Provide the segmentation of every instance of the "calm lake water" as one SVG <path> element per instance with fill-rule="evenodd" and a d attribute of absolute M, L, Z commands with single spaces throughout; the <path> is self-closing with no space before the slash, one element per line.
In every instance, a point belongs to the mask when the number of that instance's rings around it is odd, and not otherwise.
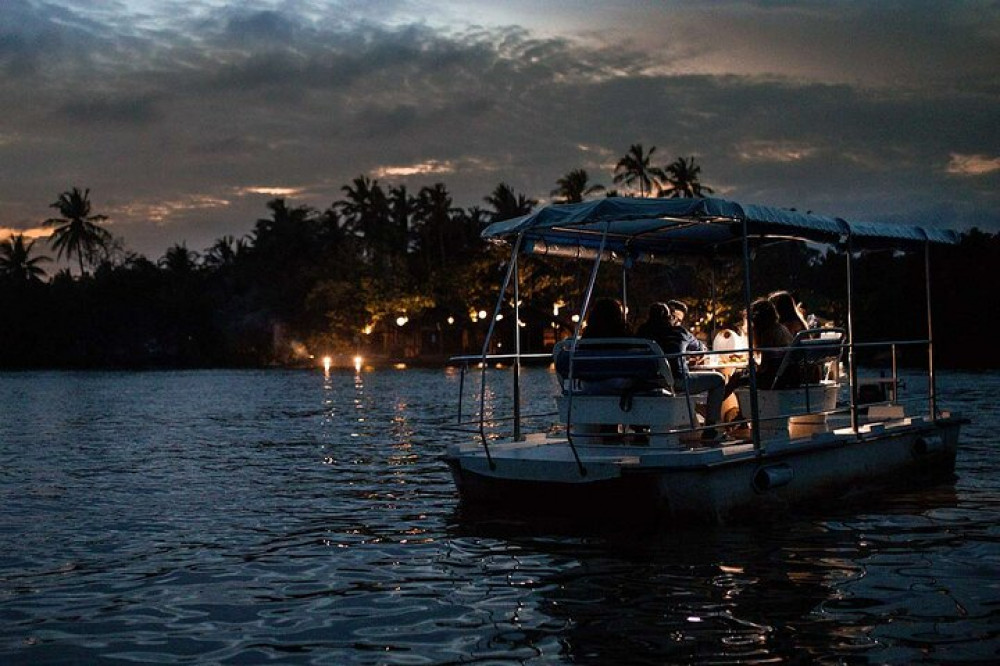
<path fill-rule="evenodd" d="M 785 516 L 761 525 L 646 533 L 582 533 L 535 525 L 464 518 L 440 453 L 457 435 L 438 428 L 454 416 L 458 374 L 427 370 L 375 372 L 243 371 L 0 374 L 0 664 L 31 663 L 612 664 L 808 662 L 823 663 L 996 663 L 1000 658 L 1000 460 L 998 448 L 1000 374 L 943 374 L 939 381 L 942 407 L 969 415 L 953 483 L 830 507 L 821 514 Z M 552 394 L 556 381 L 546 370 L 528 370 L 525 385 L 537 395 Z"/>

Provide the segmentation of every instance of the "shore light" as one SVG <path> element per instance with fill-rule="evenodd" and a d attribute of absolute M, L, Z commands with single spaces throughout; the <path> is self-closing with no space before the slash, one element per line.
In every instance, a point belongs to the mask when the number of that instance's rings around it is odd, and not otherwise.
<path fill-rule="evenodd" d="M 450 325 L 452 325 L 456 322 L 455 321 L 454 317 L 450 316 L 447 319 L 447 323 Z"/>
<path fill-rule="evenodd" d="M 498 312 L 495 319 L 498 321 L 502 320 L 504 317 L 504 315 L 499 313 Z"/>
<path fill-rule="evenodd" d="M 354 367 L 356 372 L 361 372 L 364 360 L 362 356 L 358 355 L 353 358 Z"/>
<path fill-rule="evenodd" d="M 578 323 L 580 320 L 580 316 L 577 314 L 573 314 L 575 315 L 572 315 L 571 319 L 574 323 Z"/>
<path fill-rule="evenodd" d="M 405 325 L 408 321 L 408 317 L 404 316 L 401 316 L 396 319 L 396 322 L 397 326 L 401 327 Z"/>
<path fill-rule="evenodd" d="M 323 368 L 325 373 L 329 373 L 332 366 L 332 356 L 324 356 L 322 359 Z"/>
<path fill-rule="evenodd" d="M 480 310 L 478 313 L 478 318 L 481 320 L 485 319 L 488 315 L 488 313 L 484 310 Z"/>

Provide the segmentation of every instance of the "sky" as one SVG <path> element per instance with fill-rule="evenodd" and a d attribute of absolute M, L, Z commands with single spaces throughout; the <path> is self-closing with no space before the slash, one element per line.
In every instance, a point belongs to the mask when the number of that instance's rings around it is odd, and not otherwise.
<path fill-rule="evenodd" d="M 40 222 L 56 213 L 47 206 L 69 187 L 89 188 L 94 212 L 108 215 L 107 228 L 131 249 L 155 259 L 176 242 L 199 252 L 223 235 L 246 236 L 274 196 L 322 210 L 343 195 L 341 188 L 359 174 L 415 190 L 443 181 L 459 206 L 479 205 L 500 181 L 546 204 L 557 179 L 572 169 L 585 168 L 593 181 L 611 187 L 614 164 L 634 142 L 656 147 L 653 161 L 663 166 L 679 156 L 694 156 L 718 197 L 852 218 L 1000 232 L 1000 0 L 883 0 L 629 1 L 619 0 L 268 0 L 0 0 L 0 239 L 10 233 L 47 234 Z"/>

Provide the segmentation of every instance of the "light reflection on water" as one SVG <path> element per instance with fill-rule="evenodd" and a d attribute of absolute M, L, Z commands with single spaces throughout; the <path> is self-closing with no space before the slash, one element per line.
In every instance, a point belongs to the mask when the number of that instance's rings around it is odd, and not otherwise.
<path fill-rule="evenodd" d="M 0 373 L 0 663 L 124 661 L 303 662 L 338 664 L 544 663 L 827 662 L 997 661 L 1000 650 L 1000 491 L 992 399 L 1000 387 L 999 376 L 944 374 L 939 384 L 945 406 L 975 418 L 964 433 L 956 483 L 833 506 L 820 515 L 779 517 L 758 525 L 634 534 L 502 521 L 477 522 L 456 509 L 455 493 L 439 455 L 456 435 L 439 429 L 454 420 L 457 372 L 411 370 L 378 372 L 286 372 Z M 523 386 L 534 395 L 551 395 L 556 380 L 545 370 L 526 370 Z M 488 385 L 491 402 L 510 402 L 505 382 Z"/>

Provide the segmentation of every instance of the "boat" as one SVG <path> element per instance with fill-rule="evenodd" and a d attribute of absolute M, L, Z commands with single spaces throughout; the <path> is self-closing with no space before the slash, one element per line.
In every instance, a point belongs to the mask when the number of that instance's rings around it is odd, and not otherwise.
<path fill-rule="evenodd" d="M 939 409 L 934 370 L 930 272 L 931 246 L 959 242 L 953 230 L 853 220 L 713 198 L 646 199 L 610 197 L 584 203 L 551 205 L 529 215 L 491 224 L 481 233 L 485 240 L 511 248 L 483 353 L 452 358 L 461 370 L 456 428 L 471 435 L 450 444 L 443 457 L 452 474 L 462 507 L 531 516 L 552 513 L 598 516 L 613 521 L 632 515 L 651 515 L 669 522 L 721 523 L 816 503 L 888 483 L 953 475 L 963 416 Z M 728 257 L 743 268 L 741 300 L 749 312 L 754 291 L 751 268 L 760 247 L 784 242 L 807 243 L 845 256 L 846 314 L 844 326 L 806 329 L 784 351 L 784 362 L 822 370 L 822 377 L 785 390 L 757 385 L 754 359 L 761 351 L 750 343 L 713 352 L 742 366 L 748 385 L 736 391 L 741 421 L 728 424 L 729 438 L 705 442 L 698 404 L 704 396 L 688 395 L 672 373 L 661 349 L 652 340 L 581 337 L 602 264 L 621 267 L 623 286 L 629 270 L 682 256 Z M 926 302 L 926 330 L 913 339 L 868 342 L 856 341 L 854 265 L 861 253 L 884 250 L 923 253 L 925 280 L 916 290 Z M 519 264 L 528 254 L 585 263 L 584 274 L 589 273 L 573 334 L 554 345 L 552 354 L 521 354 Z M 549 423 L 528 431 L 522 406 L 521 365 L 546 357 L 558 377 L 559 389 Z M 896 350 L 908 346 L 926 347 L 925 394 L 910 399 L 901 394 Z M 858 363 L 859 352 L 877 347 L 892 355 L 891 376 L 865 379 Z M 501 417 L 487 390 L 501 364 L 513 379 L 510 416 Z M 500 355 L 491 344 L 504 306 L 514 310 L 514 350 Z M 617 390 L 586 390 L 610 378 Z M 478 388 L 476 399 L 468 398 L 469 387 Z M 871 387 L 883 389 L 873 400 Z"/>

